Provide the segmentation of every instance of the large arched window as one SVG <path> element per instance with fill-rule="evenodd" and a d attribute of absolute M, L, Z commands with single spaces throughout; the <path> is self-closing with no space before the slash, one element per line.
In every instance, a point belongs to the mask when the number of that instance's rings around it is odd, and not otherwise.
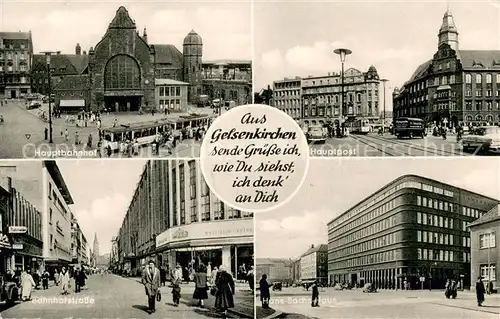
<path fill-rule="evenodd" d="M 472 78 L 471 74 L 466 74 L 465 77 L 465 82 L 468 84 L 472 83 Z"/>
<path fill-rule="evenodd" d="M 105 69 L 105 89 L 109 90 L 116 89 L 140 89 L 141 85 L 141 78 L 140 69 L 136 61 L 132 57 L 125 55 L 118 55 L 111 58 L 108 62 Z"/>

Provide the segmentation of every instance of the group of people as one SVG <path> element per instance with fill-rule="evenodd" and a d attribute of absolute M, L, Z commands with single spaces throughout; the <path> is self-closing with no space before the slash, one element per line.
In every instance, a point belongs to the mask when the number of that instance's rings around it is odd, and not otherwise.
<path fill-rule="evenodd" d="M 195 289 L 192 298 L 196 301 L 198 307 L 204 307 L 204 300 L 209 299 L 209 294 L 215 297 L 215 308 L 221 312 L 223 318 L 227 318 L 227 310 L 234 307 L 235 282 L 232 276 L 223 265 L 211 269 L 210 265 L 199 264 L 197 265 L 191 265 L 195 268 L 192 277 L 195 285 Z M 142 280 L 148 300 L 148 313 L 153 313 L 156 311 L 155 302 L 162 300 L 160 288 L 162 284 L 161 274 L 160 270 L 156 267 L 154 261 L 150 261 L 143 271 Z M 173 305 L 177 307 L 180 302 L 182 289 L 181 286 L 185 278 L 183 268 L 178 262 L 176 267 L 170 271 L 170 280 Z"/>

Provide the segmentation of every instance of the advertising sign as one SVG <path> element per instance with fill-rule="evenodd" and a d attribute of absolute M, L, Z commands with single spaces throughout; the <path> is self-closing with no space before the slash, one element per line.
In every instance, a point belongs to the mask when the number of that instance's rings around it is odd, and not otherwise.
<path fill-rule="evenodd" d="M 10 226 L 9 229 L 9 233 L 12 234 L 23 234 L 27 232 L 27 227 L 25 226 Z"/>
<path fill-rule="evenodd" d="M 23 244 L 14 244 L 13 243 L 12 248 L 18 250 L 22 250 L 23 248 Z"/>

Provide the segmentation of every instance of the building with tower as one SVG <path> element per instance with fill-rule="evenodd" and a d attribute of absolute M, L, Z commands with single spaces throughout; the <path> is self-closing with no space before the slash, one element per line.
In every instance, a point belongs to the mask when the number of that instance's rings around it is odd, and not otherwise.
<path fill-rule="evenodd" d="M 184 39 L 182 53 L 172 44 L 149 44 L 146 27 L 140 35 L 136 24 L 124 7 L 119 7 L 104 36 L 95 46 L 89 49 L 87 55 L 77 43 L 74 56 L 58 53 L 52 57 L 50 68 L 53 91 L 55 95 L 55 104 L 62 112 L 74 110 L 106 110 L 117 112 L 149 111 L 160 108 L 155 93 L 155 80 L 166 79 L 188 83 L 187 101 L 194 105 L 201 95 L 208 95 L 213 99 L 218 97 L 211 84 L 203 84 L 206 79 L 203 59 L 203 40 L 193 29 Z M 225 74 L 248 73 L 243 82 L 240 77 L 226 77 L 223 85 L 219 85 L 221 91 L 228 92 L 226 99 L 235 97 L 235 103 L 242 104 L 251 102 L 251 62 L 246 60 L 242 67 L 242 62 L 226 63 L 224 69 Z M 34 55 L 34 65 L 32 73 L 33 92 L 45 94 L 49 91 L 46 60 L 45 55 Z M 180 112 L 171 106 L 170 112 Z"/>
<path fill-rule="evenodd" d="M 455 127 L 460 124 L 467 125 L 491 125 L 500 123 L 500 50 L 463 50 L 459 48 L 459 33 L 450 10 L 446 10 L 438 34 L 438 40 L 437 51 L 431 59 L 418 66 L 408 81 L 402 87 L 394 89 L 393 96 L 393 105 L 394 117 L 419 117 L 429 123 L 451 127 Z M 496 41 L 491 45 L 498 45 Z"/>

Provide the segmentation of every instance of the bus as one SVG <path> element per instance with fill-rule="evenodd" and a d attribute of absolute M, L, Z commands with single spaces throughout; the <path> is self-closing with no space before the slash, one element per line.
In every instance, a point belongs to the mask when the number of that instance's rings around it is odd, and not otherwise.
<path fill-rule="evenodd" d="M 368 134 L 370 131 L 370 125 L 368 120 L 362 119 L 358 119 L 354 121 L 351 126 L 351 133 L 354 134 Z"/>
<path fill-rule="evenodd" d="M 161 119 L 153 121 L 140 122 L 120 125 L 115 127 L 110 127 L 102 129 L 103 143 L 104 147 L 111 147 L 112 152 L 117 152 L 122 149 L 121 145 L 125 144 L 129 141 L 136 141 L 140 147 L 149 145 L 164 134 L 172 132 L 175 138 L 180 137 L 180 130 L 189 127 L 207 126 L 211 124 L 212 119 L 215 115 L 187 115 L 185 116 L 180 116 L 176 119 Z"/>
<path fill-rule="evenodd" d="M 424 138 L 426 134 L 425 129 L 425 125 L 423 120 L 418 118 L 408 118 L 399 118 L 395 119 L 394 124 L 394 134 L 398 139 L 404 137 L 412 138 L 415 137 L 419 137 Z"/>

